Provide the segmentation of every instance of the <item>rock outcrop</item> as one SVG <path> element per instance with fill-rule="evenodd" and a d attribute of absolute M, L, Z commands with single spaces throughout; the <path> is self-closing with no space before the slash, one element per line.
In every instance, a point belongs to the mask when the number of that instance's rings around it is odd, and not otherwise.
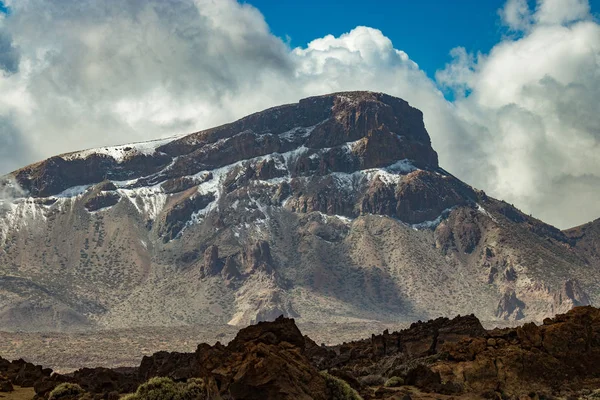
<path fill-rule="evenodd" d="M 62 382 L 78 383 L 85 391 L 98 397 L 133 392 L 138 385 L 153 377 L 168 377 L 179 382 L 200 381 L 206 398 L 255 399 L 338 399 L 340 385 L 346 385 L 359 392 L 363 399 L 440 398 L 451 395 L 457 398 L 494 398 L 511 399 L 534 398 L 576 398 L 600 388 L 600 310 L 587 305 L 545 320 L 543 325 L 528 323 L 516 328 L 485 330 L 473 315 L 451 319 L 445 318 L 415 323 L 405 330 L 374 335 L 369 339 L 329 347 L 319 346 L 300 332 L 292 319 L 280 317 L 272 322 L 264 322 L 242 329 L 228 345 L 201 344 L 194 353 L 176 353 L 160 352 L 144 358 L 139 368 L 114 370 L 102 368 L 82 369 L 68 375 L 55 374 L 20 360 L 12 363 L 0 358 L 0 373 L 12 385 L 33 386 L 39 398 L 46 397 L 51 390 Z M 341 380 L 332 385 L 332 377 Z"/>
<path fill-rule="evenodd" d="M 223 268 L 223 262 L 219 259 L 218 246 L 212 245 L 205 250 L 203 264 L 200 273 L 201 277 L 215 276 L 221 272 Z"/>
<path fill-rule="evenodd" d="M 327 390 L 324 379 L 310 362 L 304 353 L 305 345 L 303 336 L 291 319 L 279 318 L 273 322 L 262 322 L 241 330 L 233 341 L 226 346 L 218 344 L 214 346 L 200 345 L 195 353 L 189 354 L 158 353 L 151 357 L 145 357 L 138 372 L 142 379 L 158 376 L 168 376 L 178 380 L 194 378 L 202 378 L 207 385 L 210 398 L 222 396 L 239 399 L 328 399 Z"/>
<path fill-rule="evenodd" d="M 564 284 L 561 291 L 554 294 L 554 298 L 555 308 L 557 312 L 565 312 L 576 306 L 583 306 L 591 304 L 589 297 L 583 290 L 577 281 L 569 279 Z"/>
<path fill-rule="evenodd" d="M 524 303 L 516 297 L 516 293 L 512 290 L 508 290 L 502 297 L 499 302 L 496 316 L 505 320 L 519 320 L 523 318 L 523 313 Z"/>

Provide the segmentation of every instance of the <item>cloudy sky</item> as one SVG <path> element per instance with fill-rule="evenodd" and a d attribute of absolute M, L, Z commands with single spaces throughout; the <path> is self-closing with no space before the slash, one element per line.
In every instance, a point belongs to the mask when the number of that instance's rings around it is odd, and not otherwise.
<path fill-rule="evenodd" d="M 317 23 L 305 21 L 304 26 L 320 27 L 301 29 L 300 12 L 277 13 L 264 1 L 256 0 L 252 5 L 231 0 L 123 0 L 116 2 L 89 0 L 6 0 L 0 11 L 0 174 L 52 155 L 83 148 L 145 140 L 207 128 L 277 104 L 292 102 L 307 96 L 342 90 L 376 90 L 402 97 L 424 112 L 425 121 L 442 166 L 468 183 L 564 229 L 600 217 L 600 32 L 594 3 L 583 0 L 511 0 L 480 6 L 469 10 L 473 27 L 455 19 L 456 33 L 451 25 L 436 27 L 436 21 L 453 20 L 446 9 L 451 2 L 429 0 L 424 7 L 442 14 L 435 19 L 407 4 L 397 3 L 387 11 L 385 1 L 377 4 L 379 20 L 365 11 L 348 17 L 329 11 Z M 397 24 L 400 17 L 416 23 L 402 30 L 386 29 L 386 20 Z M 357 22 L 343 30 L 334 22 L 329 32 L 327 20 Z M 429 27 L 439 40 L 423 40 L 423 27 Z"/>

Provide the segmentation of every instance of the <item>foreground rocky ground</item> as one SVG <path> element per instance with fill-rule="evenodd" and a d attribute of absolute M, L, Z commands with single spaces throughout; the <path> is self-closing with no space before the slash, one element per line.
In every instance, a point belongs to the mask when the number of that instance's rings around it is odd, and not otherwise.
<path fill-rule="evenodd" d="M 450 399 L 489 398 L 493 399 L 554 398 L 574 399 L 591 397 L 600 385 L 600 310 L 588 306 L 575 308 L 569 312 L 544 321 L 543 325 L 528 324 L 515 328 L 486 330 L 474 315 L 414 323 L 407 329 L 392 333 L 385 331 L 368 339 L 331 346 L 318 345 L 307 336 L 303 336 L 293 320 L 281 317 L 273 322 L 264 322 L 242 329 L 228 345 L 200 344 L 194 353 L 159 352 L 143 358 L 139 367 L 117 369 L 83 368 L 65 376 L 21 360 L 10 362 L 0 358 L 1 386 L 9 390 L 11 385 L 34 388 L 38 398 L 48 398 L 54 388 L 65 382 L 79 385 L 85 393 L 70 396 L 74 398 L 118 398 L 119 394 L 134 393 L 139 385 L 155 377 L 167 377 L 176 382 L 188 382 L 187 387 L 196 387 L 195 398 L 231 399 L 357 399 L 359 395 L 364 399 Z M 152 385 L 163 384 L 168 381 L 152 381 Z"/>

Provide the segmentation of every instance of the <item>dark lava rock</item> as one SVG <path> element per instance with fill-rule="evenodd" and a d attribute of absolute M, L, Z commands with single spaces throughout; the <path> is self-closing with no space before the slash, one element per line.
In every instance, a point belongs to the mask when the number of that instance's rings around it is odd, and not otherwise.
<path fill-rule="evenodd" d="M 204 253 L 204 262 L 201 269 L 200 274 L 201 278 L 202 277 L 214 276 L 219 274 L 223 268 L 223 262 L 219 258 L 218 247 L 215 245 L 213 245 L 208 247 Z"/>
<path fill-rule="evenodd" d="M 107 398 L 111 394 L 133 392 L 137 385 L 154 376 L 166 376 L 178 381 L 202 377 L 211 398 L 272 399 L 328 398 L 326 380 L 318 371 L 323 369 L 346 382 L 366 398 L 393 398 L 400 393 L 393 389 L 362 386 L 359 381 L 382 382 L 382 377 L 400 376 L 405 384 L 414 386 L 425 392 L 453 395 L 464 393 L 476 394 L 502 392 L 507 396 L 515 398 L 533 393 L 543 397 L 557 392 L 572 393 L 572 383 L 576 382 L 579 389 L 594 389 L 600 374 L 600 310 L 587 305 L 546 320 L 542 327 L 529 323 L 519 327 L 485 331 L 474 316 L 438 319 L 414 324 L 402 331 L 373 336 L 370 340 L 362 340 L 328 348 L 303 337 L 293 320 L 281 317 L 272 322 L 262 322 L 240 330 L 235 339 L 226 346 L 201 344 L 194 353 L 176 353 L 160 352 L 144 358 L 138 370 L 81 369 L 70 375 L 54 374 L 21 360 L 9 362 L 0 358 L 0 374 L 6 375 L 10 384 L 33 385 L 39 397 L 43 397 L 61 382 L 77 383 L 87 391 Z"/>
<path fill-rule="evenodd" d="M 114 206 L 119 202 L 121 198 L 119 194 L 115 193 L 107 192 L 102 192 L 88 199 L 85 203 L 84 206 L 88 211 L 92 212 L 101 209 Z"/>
<path fill-rule="evenodd" d="M 0 392 L 12 392 L 14 389 L 12 384 L 8 379 L 8 378 L 0 376 Z"/>
<path fill-rule="evenodd" d="M 282 317 L 273 322 L 264 322 L 242 329 L 231 343 L 225 347 L 217 343 L 214 347 L 205 344 L 199 345 L 196 353 L 171 353 L 161 352 L 149 357 L 144 357 L 138 374 L 143 380 L 155 376 L 168 376 L 180 381 L 193 377 L 202 377 L 207 383 L 210 394 L 215 397 L 225 394 L 237 399 L 295 399 L 304 398 L 325 399 L 326 386 L 324 379 L 312 365 L 303 353 L 304 347 L 304 339 L 293 320 Z"/>

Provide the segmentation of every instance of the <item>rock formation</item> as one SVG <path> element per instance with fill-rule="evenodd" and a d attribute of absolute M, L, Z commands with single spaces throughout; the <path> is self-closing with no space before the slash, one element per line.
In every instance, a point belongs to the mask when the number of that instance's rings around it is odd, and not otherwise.
<path fill-rule="evenodd" d="M 194 353 L 176 353 L 160 352 L 144 358 L 138 368 L 113 370 L 104 368 L 82 369 L 68 375 L 55 374 L 21 360 L 12 362 L 0 359 L 0 374 L 12 385 L 34 387 L 39 398 L 46 397 L 51 390 L 62 382 L 77 383 L 87 392 L 99 397 L 133 392 L 138 385 L 153 377 L 168 377 L 176 381 L 200 380 L 207 399 L 332 399 L 341 394 L 331 391 L 340 384 L 331 385 L 332 375 L 360 393 L 363 399 L 436 398 L 494 398 L 513 399 L 532 398 L 577 398 L 600 388 L 600 310 L 586 305 L 545 320 L 542 325 L 528 323 L 516 328 L 505 328 L 486 331 L 474 315 L 443 318 L 415 323 L 405 330 L 374 335 L 369 339 L 332 346 L 319 346 L 309 338 L 302 336 L 293 319 L 280 317 L 272 322 L 264 322 L 242 329 L 229 344 L 201 344 Z"/>

